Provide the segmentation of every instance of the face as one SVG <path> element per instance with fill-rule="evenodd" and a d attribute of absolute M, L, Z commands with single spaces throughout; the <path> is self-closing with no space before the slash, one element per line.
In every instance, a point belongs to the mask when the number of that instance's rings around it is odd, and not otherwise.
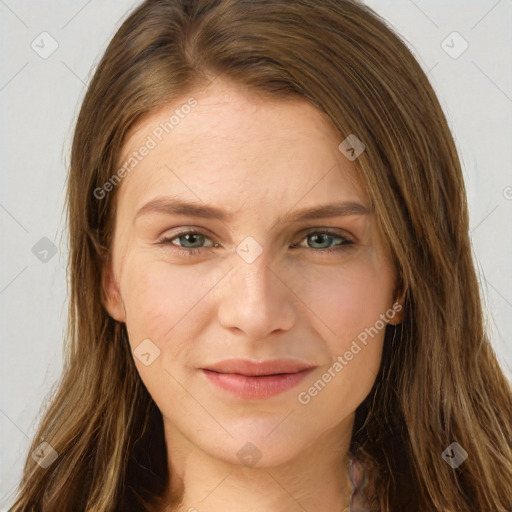
<path fill-rule="evenodd" d="M 324 115 L 303 99 L 271 102 L 250 94 L 229 83 L 217 80 L 209 89 L 178 101 L 149 115 L 130 135 L 123 150 L 122 164 L 133 152 L 146 153 L 119 184 L 112 260 L 105 277 L 106 307 L 112 317 L 126 324 L 138 373 L 163 415 L 166 434 L 173 432 L 210 456 L 241 465 L 246 455 L 258 457 L 260 466 L 278 464 L 294 458 L 324 434 L 351 426 L 355 410 L 372 388 L 380 363 L 386 321 L 397 324 L 401 314 L 392 308 L 396 273 L 376 227 L 368 196 L 358 182 L 355 164 L 337 149 L 342 140 Z M 273 364 L 264 365 L 214 365 L 233 358 Z M 178 205 L 177 200 L 202 209 L 215 208 L 220 214 Z M 179 109 L 172 131 L 165 123 Z M 313 213 L 330 204 L 333 208 Z"/>

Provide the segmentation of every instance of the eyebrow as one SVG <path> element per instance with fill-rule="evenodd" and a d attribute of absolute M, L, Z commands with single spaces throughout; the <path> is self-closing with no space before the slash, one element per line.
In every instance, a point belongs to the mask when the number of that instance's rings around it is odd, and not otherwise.
<path fill-rule="evenodd" d="M 232 214 L 213 206 L 209 206 L 204 204 L 187 202 L 178 198 L 168 197 L 158 197 L 147 203 L 138 210 L 134 218 L 134 223 L 137 218 L 143 215 L 154 213 L 161 213 L 171 215 L 181 215 L 201 218 L 216 219 L 225 222 L 232 220 Z M 314 219 L 352 215 L 368 215 L 372 213 L 372 209 L 358 202 L 340 202 L 305 208 L 286 214 L 278 218 L 278 222 L 284 222 L 291 223 Z"/>

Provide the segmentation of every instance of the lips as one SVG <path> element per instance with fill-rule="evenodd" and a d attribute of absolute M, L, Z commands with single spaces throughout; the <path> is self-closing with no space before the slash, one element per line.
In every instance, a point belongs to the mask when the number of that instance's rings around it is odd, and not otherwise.
<path fill-rule="evenodd" d="M 244 359 L 228 359 L 200 368 L 207 382 L 215 388 L 239 400 L 268 399 L 286 392 L 297 386 L 316 366 L 294 359 L 279 359 L 259 361 Z"/>
<path fill-rule="evenodd" d="M 244 359 L 228 359 L 207 366 L 201 369 L 223 374 L 231 374 L 249 377 L 261 377 L 265 376 L 293 374 L 309 370 L 316 366 L 307 363 L 292 359 L 280 359 L 260 361 L 255 361 Z"/>

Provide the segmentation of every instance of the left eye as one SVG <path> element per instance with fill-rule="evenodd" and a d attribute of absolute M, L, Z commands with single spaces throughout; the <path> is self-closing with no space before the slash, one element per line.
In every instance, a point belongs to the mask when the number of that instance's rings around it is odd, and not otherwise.
<path fill-rule="evenodd" d="M 189 256 L 199 254 L 202 250 L 220 246 L 214 242 L 208 247 L 201 247 L 205 240 L 211 240 L 205 234 L 195 231 L 186 231 L 175 234 L 173 237 L 162 238 L 157 245 L 172 245 L 177 247 L 179 254 Z M 302 240 L 310 239 L 310 243 L 317 244 L 329 243 L 330 247 L 305 247 L 300 244 L 293 244 L 291 248 L 299 248 L 322 249 L 321 251 L 313 251 L 317 253 L 330 253 L 339 252 L 347 249 L 354 245 L 353 241 L 345 236 L 339 234 L 328 230 L 320 230 L 307 233 Z M 333 246 L 328 241 L 337 239 L 342 242 Z M 177 245 L 174 241 L 178 239 L 184 239 L 185 246 L 182 241 Z M 191 247 L 187 244 L 194 245 Z"/>
<path fill-rule="evenodd" d="M 185 231 L 177 234 L 172 237 L 164 238 L 157 243 L 160 245 L 171 245 L 179 247 L 185 247 L 185 250 L 181 249 L 177 249 L 180 254 L 187 255 L 193 255 L 199 253 L 205 247 L 190 247 L 179 244 L 174 243 L 174 240 L 179 239 L 186 239 L 185 243 L 188 244 L 188 243 L 193 244 L 198 243 L 197 240 L 199 237 L 199 243 L 204 242 L 204 239 L 209 239 L 203 234 L 198 232 L 192 231 Z M 211 247 L 218 246 L 214 242 Z"/>
<path fill-rule="evenodd" d="M 178 234 L 171 238 L 163 239 L 162 242 L 165 243 L 165 242 L 172 243 L 173 240 L 182 238 L 186 239 L 186 243 L 190 243 L 192 244 L 197 243 L 197 239 L 199 236 L 199 241 L 201 241 L 206 238 L 208 238 L 206 236 L 200 233 L 194 232 L 183 232 L 185 233 Z"/>
<path fill-rule="evenodd" d="M 328 253 L 337 252 L 348 249 L 349 247 L 354 245 L 354 242 L 350 239 L 337 233 L 329 231 L 314 231 L 308 233 L 305 238 L 310 239 L 310 243 L 313 243 L 314 245 L 329 242 L 329 240 L 337 239 L 341 241 L 339 244 L 332 246 L 324 248 L 319 248 L 324 250 L 319 252 L 326 252 Z M 297 244 L 295 244 L 291 247 L 297 247 Z M 317 248 L 319 247 L 308 247 L 311 248 Z M 303 247 L 300 244 L 299 247 Z"/>

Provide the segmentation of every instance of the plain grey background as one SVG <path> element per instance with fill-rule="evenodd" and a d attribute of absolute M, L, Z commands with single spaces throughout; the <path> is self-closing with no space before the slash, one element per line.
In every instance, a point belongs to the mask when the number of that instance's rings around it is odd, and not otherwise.
<path fill-rule="evenodd" d="M 138 2 L 117 0 L 43 1 L 0 0 L 0 37 L 3 49 L 0 70 L 1 147 L 2 151 L 0 183 L 1 263 L 0 269 L 1 347 L 0 429 L 1 433 L 0 510 L 7 510 L 43 406 L 44 399 L 59 379 L 62 366 L 62 340 L 67 316 L 66 269 L 67 247 L 63 208 L 67 164 L 73 125 L 88 82 L 108 42 L 128 13 Z M 368 4 L 384 17 L 402 36 L 427 72 L 449 120 L 462 160 L 470 207 L 471 234 L 492 343 L 508 376 L 512 378 L 512 243 L 511 228 L 512 206 L 512 0 L 439 1 L 425 0 L 367 0 Z"/>

